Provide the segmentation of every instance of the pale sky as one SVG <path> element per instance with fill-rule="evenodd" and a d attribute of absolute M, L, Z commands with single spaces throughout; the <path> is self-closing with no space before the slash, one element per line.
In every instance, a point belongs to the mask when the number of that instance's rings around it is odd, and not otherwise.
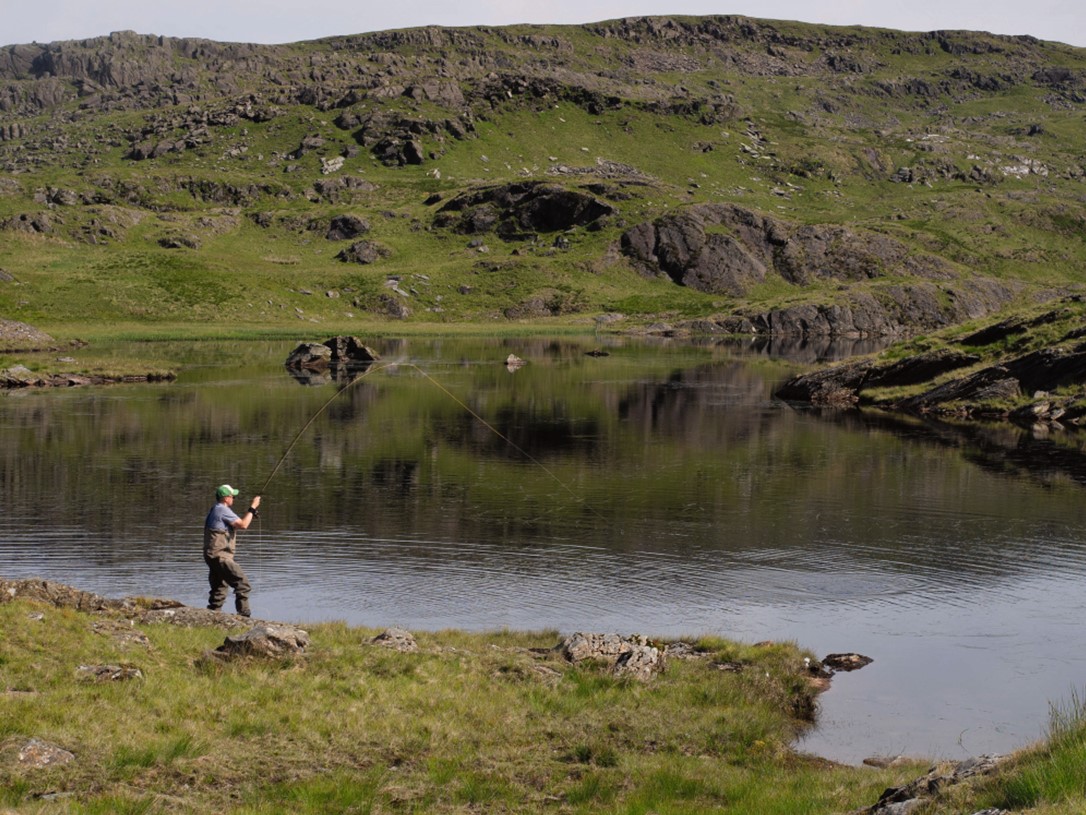
<path fill-rule="evenodd" d="M 863 25 L 915 31 L 942 29 L 978 30 L 1001 34 L 1024 34 L 1086 47 L 1086 17 L 1081 0 L 853 0 L 533 0 L 399 0 L 183 0 L 179 2 L 152 0 L 46 0 L 41 5 L 27 0 L 0 0 L 0 45 L 86 38 L 124 29 L 146 34 L 201 37 L 220 41 L 282 43 L 330 36 L 428 25 L 457 26 L 538 23 L 572 24 L 632 16 L 679 14 L 729 14 L 840 25 Z"/>

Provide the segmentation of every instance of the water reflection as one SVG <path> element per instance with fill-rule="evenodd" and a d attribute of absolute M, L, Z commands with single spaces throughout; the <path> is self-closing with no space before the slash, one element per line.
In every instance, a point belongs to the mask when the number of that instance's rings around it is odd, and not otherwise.
<path fill-rule="evenodd" d="M 47 576 L 111 596 L 157 593 L 201 605 L 205 591 L 199 529 L 215 485 L 229 481 L 251 496 L 269 477 L 260 521 L 240 541 L 240 556 L 254 582 L 254 613 L 298 622 L 337 619 L 372 626 L 611 630 L 673 636 L 712 633 L 749 639 L 795 639 L 821 653 L 856 650 L 876 658 L 871 667 L 839 678 L 823 700 L 823 725 L 804 746 L 843 761 L 886 752 L 1002 752 L 1038 737 L 1051 700 L 1063 699 L 1082 672 L 1086 639 L 1075 624 L 1086 597 L 1081 491 L 1084 457 L 1076 437 L 1042 440 L 1006 428 L 958 427 L 869 412 L 796 410 L 770 396 L 793 368 L 754 344 L 589 339 L 388 341 L 374 346 L 394 365 L 368 374 L 330 402 L 342 384 L 300 388 L 281 364 L 293 344 L 255 344 L 230 354 L 178 346 L 177 355 L 203 355 L 174 384 L 14 395 L 0 399 L 0 551 L 8 576 Z M 504 366 L 510 352 L 528 361 L 513 373 Z"/>

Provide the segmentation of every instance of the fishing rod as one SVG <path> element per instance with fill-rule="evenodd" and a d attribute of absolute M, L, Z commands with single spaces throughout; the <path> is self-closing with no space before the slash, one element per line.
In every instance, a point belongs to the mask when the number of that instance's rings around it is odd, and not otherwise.
<path fill-rule="evenodd" d="M 324 402 L 295 435 L 269 474 L 258 494 L 263 494 L 267 487 L 299 440 L 316 420 L 337 398 L 371 373 L 400 363 L 389 362 L 378 366 L 371 367 L 361 374 L 357 376 L 333 394 L 329 399 Z"/>
<path fill-rule="evenodd" d="M 321 405 L 295 435 L 278 460 L 265 481 L 258 494 L 263 494 L 269 484 L 300 439 L 329 406 L 343 394 L 372 373 L 393 367 L 404 367 L 413 369 L 426 380 L 437 388 L 477 421 L 530 462 L 537 466 L 567 492 L 574 500 L 582 505 L 602 520 L 607 520 L 604 516 L 589 505 L 584 503 L 584 499 L 576 494 L 571 487 L 544 464 L 502 433 L 452 392 L 416 364 L 407 362 L 388 362 L 372 366 L 339 389 Z"/>

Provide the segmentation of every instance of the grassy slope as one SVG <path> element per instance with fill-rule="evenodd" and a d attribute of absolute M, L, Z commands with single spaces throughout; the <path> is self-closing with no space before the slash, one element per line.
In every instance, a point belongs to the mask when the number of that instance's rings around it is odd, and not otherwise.
<path fill-rule="evenodd" d="M 419 634 L 420 652 L 405 655 L 369 643 L 375 632 L 334 623 L 310 626 L 310 645 L 304 658 L 224 663 L 203 656 L 223 642 L 223 630 L 121 622 L 120 629 L 147 635 L 146 645 L 116 637 L 107 618 L 22 600 L 0 605 L 0 663 L 5 671 L 0 707 L 0 806 L 22 813 L 147 813 L 502 812 L 690 814 L 701 813 L 840 813 L 871 805 L 884 790 L 921 776 L 928 766 L 920 762 L 882 770 L 836 766 L 792 753 L 787 744 L 801 724 L 790 711 L 808 706 L 811 690 L 801 673 L 803 653 L 790 643 L 750 646 L 717 639 L 698 640 L 706 658 L 669 662 L 665 674 L 649 684 L 614 679 L 600 666 L 571 667 L 551 652 L 556 632 L 471 634 L 454 631 Z M 1086 737 L 1081 701 L 1054 709 L 1049 739 L 1010 758 L 997 773 L 942 790 L 922 811 L 932 813 L 972 812 L 987 808 L 1051 815 L 1083 811 L 1086 795 L 1081 773 Z M 40 770 L 20 766 L 15 753 L 31 737 L 73 752 L 74 762 Z M 137 666 L 142 679 L 99 684 L 78 678 L 78 665 Z M 744 665 L 739 673 L 713 669 L 716 661 Z"/>
<path fill-rule="evenodd" d="M 803 653 L 788 644 L 753 647 L 713 639 L 700 642 L 714 660 L 743 663 L 740 674 L 715 670 L 706 660 L 672 661 L 664 675 L 649 685 L 612 679 L 600 667 L 570 667 L 557 658 L 530 652 L 556 644 L 555 632 L 467 634 L 451 631 L 419 635 L 421 652 L 405 655 L 367 644 L 375 632 L 331 624 L 313 626 L 307 657 L 283 662 L 220 664 L 200 657 L 223 642 L 224 631 L 143 624 L 150 646 L 126 645 L 93 630 L 95 616 L 22 602 L 0 605 L 0 654 L 7 691 L 0 693 L 0 803 L 27 812 L 449 812 L 803 813 L 847 811 L 874 799 L 886 785 L 904 780 L 916 767 L 885 771 L 839 768 L 792 754 L 787 746 L 799 724 L 789 710 L 806 706 L 811 691 L 801 674 Z M 21 770 L 11 759 L 10 746 L 28 737 L 41 738 L 77 754 L 72 764 L 41 771 Z M 78 664 L 132 663 L 145 677 L 129 683 L 89 684 L 75 678 Z M 66 793 L 51 802 L 37 800 L 44 792 Z"/>
<path fill-rule="evenodd" d="M 275 119 L 212 128 L 212 141 L 200 147 L 140 162 L 124 159 L 130 133 L 150 117 L 136 112 L 84 113 L 67 124 L 44 115 L 25 123 L 68 139 L 42 163 L 14 177 L 18 189 L 0 197 L 0 218 L 45 211 L 55 223 L 49 236 L 0 232 L 0 266 L 18 281 L 0 285 L 0 313 L 65 334 L 75 326 L 111 322 L 281 325 L 298 319 L 328 322 L 381 319 L 372 311 L 390 276 L 415 289 L 406 301 L 414 322 L 506 322 L 503 311 L 536 296 L 563 306 L 558 322 L 590 324 L 590 315 L 617 310 L 639 320 L 695 316 L 835 297 L 836 284 L 767 284 L 742 302 L 640 277 L 610 251 L 623 229 L 688 203 L 732 201 L 792 220 L 878 230 L 948 258 L 966 275 L 978 273 L 1041 287 L 1081 285 L 1086 217 L 1082 179 L 1072 177 L 1080 163 L 1082 104 L 1029 78 L 1039 67 L 1064 66 L 1083 72 L 1086 56 L 1076 48 L 977 35 L 959 36 L 976 53 L 950 54 L 934 37 L 783 24 L 773 26 L 776 56 L 764 66 L 766 45 L 738 40 L 716 47 L 647 37 L 641 44 L 568 26 L 467 31 L 508 74 L 552 76 L 623 100 L 618 108 L 594 112 L 559 98 L 512 97 L 496 105 L 474 103 L 475 134 L 466 140 L 423 134 L 422 147 L 438 156 L 419 166 L 385 167 L 362 146 L 338 174 L 364 178 L 378 188 L 338 202 L 311 199 L 322 156 L 333 157 L 355 142 L 332 123 L 338 111 L 286 105 Z M 572 230 L 568 248 L 555 250 L 551 234 L 531 245 L 485 236 L 485 251 L 469 246 L 470 237 L 430 229 L 436 207 L 422 203 L 434 192 L 448 198 L 469 187 L 530 178 L 576 184 L 592 178 L 554 179 L 552 166 L 592 167 L 599 158 L 631 165 L 651 181 L 626 188 L 620 216 L 599 232 Z M 368 267 L 335 261 L 344 244 L 327 241 L 318 227 L 342 211 L 363 215 L 373 226 L 368 237 L 392 251 L 390 257 Z M 430 49 L 412 43 L 383 47 L 407 82 L 434 75 L 438 56 L 456 65 L 457 48 Z M 177 187 L 180 178 L 268 190 L 237 206 L 203 202 Z M 401 96 L 371 97 L 354 107 L 440 121 L 455 111 Z M 657 113 L 645 106 L 675 98 L 732 103 L 731 118 L 706 124 L 698 114 Z M 49 186 L 86 192 L 110 188 L 112 204 L 43 207 L 29 198 Z M 953 77 L 955 71 L 1014 79 L 986 92 Z M 568 46 L 551 51 L 518 46 L 518 34 L 555 38 Z M 309 135 L 324 137 L 326 146 L 294 160 L 283 157 Z M 988 180 L 943 178 L 931 168 L 982 169 Z M 831 56 L 855 58 L 863 71 L 827 72 L 824 61 Z M 159 238 L 196 235 L 199 249 L 164 249 Z M 926 172 L 925 180 L 910 184 L 890 182 L 898 166 Z M 1034 159 L 1046 174 L 1018 177 L 1002 169 Z M 89 246 L 85 235 L 105 223 L 116 235 Z M 372 43 L 361 42 L 335 58 L 364 60 Z M 327 54 L 328 43 L 305 43 L 286 52 Z M 1 143 L 0 159 L 20 157 L 19 143 Z M 273 226 L 262 229 L 251 218 L 268 213 Z M 484 79 L 466 75 L 458 81 L 468 90 Z M 183 115 L 183 106 L 157 113 Z M 917 82 L 935 90 L 909 91 Z"/>

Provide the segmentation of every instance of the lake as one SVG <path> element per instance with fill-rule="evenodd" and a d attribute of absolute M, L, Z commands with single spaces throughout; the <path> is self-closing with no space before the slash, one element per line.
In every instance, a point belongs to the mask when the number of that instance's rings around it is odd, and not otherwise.
<path fill-rule="evenodd" d="M 262 517 L 239 537 L 239 558 L 254 585 L 254 616 L 303 623 L 338 619 L 360 626 L 618 632 L 664 637 L 718 635 L 747 641 L 794 640 L 818 654 L 859 651 L 875 661 L 861 671 L 839 674 L 821 700 L 820 725 L 798 748 L 852 764 L 872 755 L 966 756 L 1006 752 L 1043 737 L 1050 705 L 1068 702 L 1086 680 L 1086 545 L 1083 534 L 1086 458 L 1079 433 L 1037 434 L 1008 426 L 954 425 L 871 412 L 801 409 L 773 399 L 773 390 L 803 362 L 846 355 L 860 348 L 586 338 L 372 340 L 383 359 L 358 379 L 314 381 L 293 376 L 283 364 L 294 342 L 156 343 L 153 354 L 173 358 L 182 372 L 175 383 L 10 393 L 0 396 L 0 558 L 4 577 L 44 577 L 108 596 L 156 595 L 203 607 L 208 587 L 200 553 L 202 521 L 221 482 L 241 488 L 238 508 L 262 490 Z M 505 366 L 509 353 L 526 360 L 520 369 Z"/>

